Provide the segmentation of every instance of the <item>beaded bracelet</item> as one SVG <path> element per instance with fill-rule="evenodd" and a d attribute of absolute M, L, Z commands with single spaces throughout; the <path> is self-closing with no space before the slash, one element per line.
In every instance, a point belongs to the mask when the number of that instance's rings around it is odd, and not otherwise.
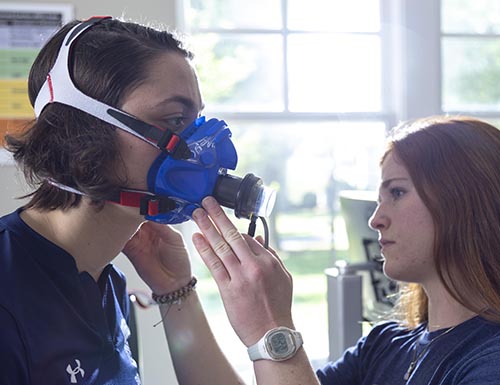
<path fill-rule="evenodd" d="M 185 286 L 175 291 L 166 294 L 160 295 L 152 293 L 152 299 L 158 304 L 166 304 L 171 305 L 175 303 L 179 303 L 192 292 L 195 288 L 197 281 L 196 277 L 192 277 L 189 283 Z"/>

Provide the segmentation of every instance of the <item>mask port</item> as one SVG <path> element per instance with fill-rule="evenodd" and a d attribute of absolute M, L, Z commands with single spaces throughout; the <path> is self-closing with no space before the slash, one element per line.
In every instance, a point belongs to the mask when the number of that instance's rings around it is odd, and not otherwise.
<path fill-rule="evenodd" d="M 249 218 L 253 215 L 260 217 L 267 217 L 272 213 L 276 198 L 276 192 L 271 188 L 264 186 L 261 178 L 249 173 L 243 178 L 228 174 L 220 175 L 217 180 L 214 190 L 213 195 L 221 205 L 234 210 L 237 218 Z"/>

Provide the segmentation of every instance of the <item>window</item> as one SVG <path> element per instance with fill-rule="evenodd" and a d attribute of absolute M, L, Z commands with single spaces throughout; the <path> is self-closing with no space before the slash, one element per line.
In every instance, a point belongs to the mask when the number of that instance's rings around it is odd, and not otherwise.
<path fill-rule="evenodd" d="M 500 77 L 500 27 L 498 23 L 500 16 L 500 2 L 492 0 L 484 0 L 472 2 L 461 0 L 442 0 L 442 22 L 443 96 L 443 110 L 448 111 L 456 111 L 475 112 L 488 116 L 498 116 L 500 105 L 500 89 L 498 85 Z"/>
<path fill-rule="evenodd" d="M 385 132 L 389 122 L 382 109 L 382 44 L 379 2 L 374 0 L 336 1 L 263 0 L 250 2 L 213 0 L 184 2 L 184 20 L 195 57 L 206 105 L 205 115 L 224 119 L 231 128 L 240 159 L 236 173 L 253 172 L 278 191 L 278 198 L 271 220 L 271 242 L 294 275 L 294 317 L 297 328 L 303 332 L 311 359 L 324 360 L 328 355 L 328 335 L 325 268 L 330 267 L 346 248 L 337 199 L 338 191 L 346 189 L 375 189 L 378 182 L 378 158 L 383 148 Z M 241 344 L 227 337 L 227 325 L 211 322 L 223 346 L 240 370 L 251 369 L 245 351 L 238 348 Z M 202 282 L 201 295 L 210 318 L 220 320 L 222 309 L 207 274 L 200 272 L 207 280 Z M 360 17 L 359 8 L 369 10 Z"/>
<path fill-rule="evenodd" d="M 403 120 L 450 112 L 466 113 L 490 119 L 500 117 L 498 88 L 500 69 L 498 62 L 500 28 L 494 23 L 500 17 L 500 6 L 495 1 L 435 0 L 404 1 L 378 0 L 259 0 L 243 2 L 234 0 L 179 0 L 183 17 L 180 24 L 188 34 L 195 55 L 206 106 L 205 115 L 225 119 L 232 131 L 240 159 L 236 174 L 254 172 L 278 190 L 278 198 L 271 220 L 271 241 L 294 276 L 294 317 L 297 328 L 303 332 L 309 356 L 317 365 L 328 357 L 326 282 L 323 270 L 347 255 L 348 244 L 338 203 L 338 193 L 342 190 L 375 190 L 379 179 L 378 159 L 384 148 L 384 137 L 388 129 Z M 200 294 L 222 346 L 239 370 L 252 372 L 244 347 L 228 334 L 228 327 L 215 286 L 200 265 Z"/>

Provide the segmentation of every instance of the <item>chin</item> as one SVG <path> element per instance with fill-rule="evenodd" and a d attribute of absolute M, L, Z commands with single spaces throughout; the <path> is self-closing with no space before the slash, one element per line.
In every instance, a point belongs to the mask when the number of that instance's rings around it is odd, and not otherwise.
<path fill-rule="evenodd" d="M 389 279 L 397 281 L 405 281 L 404 275 L 406 275 L 397 267 L 399 266 L 394 266 L 390 263 L 387 262 L 387 260 L 384 260 L 383 267 L 383 271 L 384 275 L 388 277 Z"/>

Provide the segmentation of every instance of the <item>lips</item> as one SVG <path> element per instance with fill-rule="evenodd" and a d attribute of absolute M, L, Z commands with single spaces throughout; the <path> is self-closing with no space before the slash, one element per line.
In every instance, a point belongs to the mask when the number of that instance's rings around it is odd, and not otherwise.
<path fill-rule="evenodd" d="M 393 244 L 395 244 L 395 242 L 393 241 L 382 238 L 382 239 L 379 240 L 379 244 L 382 252 L 386 249 Z"/>

